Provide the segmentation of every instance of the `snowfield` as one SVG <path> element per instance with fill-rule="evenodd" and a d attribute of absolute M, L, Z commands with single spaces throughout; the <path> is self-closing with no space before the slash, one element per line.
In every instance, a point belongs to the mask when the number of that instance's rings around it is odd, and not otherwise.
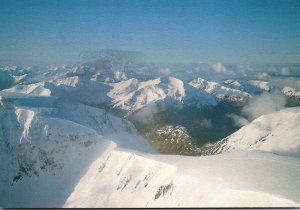
<path fill-rule="evenodd" d="M 214 106 L 224 101 L 237 105 L 245 104 L 256 92 L 270 91 L 271 87 L 267 82 L 254 80 L 246 81 L 227 80 L 222 82 L 210 82 L 201 78 L 187 82 L 171 76 L 158 77 L 150 79 L 132 78 L 119 70 L 117 65 L 113 71 L 100 72 L 94 67 L 81 66 L 68 69 L 64 67 L 51 69 L 44 73 L 11 67 L 0 69 L 0 129 L 0 207 L 8 208 L 99 207 L 300 207 L 300 107 L 288 108 L 260 117 L 218 142 L 207 144 L 203 148 L 208 156 L 160 155 L 144 137 L 139 134 L 133 124 L 124 118 L 118 117 L 112 114 L 112 108 L 128 112 L 140 110 L 156 103 L 164 103 L 179 106 Z M 170 125 L 157 130 L 157 135 L 175 144 L 191 140 L 188 130 L 177 125 Z M 222 66 L 216 66 L 217 71 L 225 71 Z M 177 143 L 177 136 L 183 139 Z"/>
<path fill-rule="evenodd" d="M 64 207 L 179 207 L 283 207 L 300 206 L 300 182 L 298 178 L 300 174 L 300 159 L 278 156 L 273 154 L 258 152 L 229 153 L 215 156 L 197 157 L 176 156 L 139 154 L 115 150 L 94 161 L 89 168 L 65 203 Z"/>
<path fill-rule="evenodd" d="M 289 108 L 276 112 L 270 114 L 264 115 L 256 119 L 249 124 L 244 126 L 239 130 L 231 135 L 216 143 L 212 144 L 208 144 L 206 149 L 208 154 L 214 154 L 223 153 L 227 151 L 242 151 L 257 150 L 270 152 L 282 155 L 296 156 L 299 157 L 300 153 L 300 107 L 296 107 L 292 108 Z"/>
<path fill-rule="evenodd" d="M 220 100 L 224 100 L 230 103 L 236 104 L 239 105 L 244 105 L 251 97 L 252 96 L 248 93 L 240 90 L 240 85 L 236 86 L 227 87 L 220 84 L 216 82 L 210 82 L 201 78 L 197 78 L 189 83 L 191 85 L 196 88 L 204 90 L 206 92 L 215 96 Z M 239 89 L 234 89 L 237 88 Z"/>

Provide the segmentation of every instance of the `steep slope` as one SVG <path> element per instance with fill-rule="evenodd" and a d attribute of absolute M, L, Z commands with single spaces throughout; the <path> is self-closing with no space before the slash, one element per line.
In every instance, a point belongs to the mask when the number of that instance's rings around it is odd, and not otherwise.
<path fill-rule="evenodd" d="M 249 81 L 241 80 L 227 80 L 223 82 L 222 81 L 221 85 L 227 86 L 227 87 L 240 90 L 248 93 L 257 94 L 261 93 L 264 91 L 270 92 L 269 91 L 271 90 L 271 86 L 268 81 L 254 80 L 247 80 Z"/>
<path fill-rule="evenodd" d="M 189 84 L 196 88 L 201 89 L 212 95 L 216 96 L 220 101 L 226 101 L 233 104 L 239 105 L 243 105 L 247 103 L 247 101 L 252 97 L 249 93 L 241 91 L 241 90 L 230 88 L 222 85 L 216 82 L 210 82 L 205 80 L 201 78 L 197 78 L 197 79 L 191 81 Z"/>
<path fill-rule="evenodd" d="M 54 97 L 30 96 L 26 94 L 16 94 L 5 92 L 0 92 L 1 96 L 0 119 L 0 154 L 1 158 L 0 165 L 1 169 L 0 184 L 2 186 L 0 190 L 0 206 L 5 207 L 60 207 L 70 193 L 93 159 L 99 155 L 116 147 L 120 147 L 142 151 L 153 152 L 155 151 L 142 137 L 138 135 L 132 124 L 125 120 L 110 115 L 103 110 L 94 108 L 88 106 L 64 103 Z"/>
<path fill-rule="evenodd" d="M 27 74 L 28 72 L 24 69 L 19 68 L 16 66 L 9 66 L 5 67 L 1 67 L 0 70 L 0 90 L 12 87 L 14 85 L 19 83 L 25 79 L 28 75 Z"/>
<path fill-rule="evenodd" d="M 216 103 L 215 98 L 208 94 L 195 90 L 191 87 L 187 86 L 180 80 L 176 78 L 172 77 L 161 77 L 156 79 L 140 82 L 136 79 L 131 79 L 117 83 L 113 83 L 110 85 L 114 88 L 107 94 L 112 98 L 112 100 L 114 107 L 118 107 L 122 109 L 130 111 L 134 111 L 139 109 L 145 106 L 159 101 L 163 101 L 167 104 L 173 104 L 178 106 L 182 106 L 183 104 L 192 105 L 192 104 L 200 106 L 207 105 L 215 105 Z"/>
<path fill-rule="evenodd" d="M 3 90 L 4 91 L 9 92 L 13 92 L 29 94 L 36 95 L 46 96 L 50 96 L 51 94 L 51 90 L 45 87 L 45 82 L 36 82 L 38 83 L 26 84 L 21 84 L 14 86 L 11 88 Z"/>
<path fill-rule="evenodd" d="M 207 145 L 202 149 L 208 154 L 214 154 L 223 153 L 229 151 L 242 151 L 257 150 L 266 151 L 278 154 L 295 156 L 299 157 L 300 147 L 300 107 L 295 107 L 293 108 L 289 108 L 276 112 L 266 115 L 264 115 L 256 119 L 249 124 L 244 126 L 239 130 L 231 135 L 216 143 Z"/>
<path fill-rule="evenodd" d="M 233 153 L 207 157 L 198 157 L 151 155 L 115 150 L 107 154 L 99 157 L 89 168 L 65 203 L 64 207 L 187 207 L 278 207 L 299 206 L 300 202 L 300 183 L 298 177 L 300 173 L 300 163 L 299 159 L 288 158 L 265 153 L 255 152 Z"/>

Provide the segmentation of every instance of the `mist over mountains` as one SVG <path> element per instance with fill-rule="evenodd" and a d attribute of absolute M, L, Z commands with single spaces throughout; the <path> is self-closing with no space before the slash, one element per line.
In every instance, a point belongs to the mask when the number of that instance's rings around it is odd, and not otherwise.
<path fill-rule="evenodd" d="M 300 65 L 246 65 L 193 63 L 189 64 L 156 64 L 143 61 L 141 53 L 113 50 L 101 50 L 83 54 L 77 64 L 42 66 L 2 66 L 0 70 L 0 158 L 1 176 L 0 207 L 8 207 L 196 207 L 242 207 L 299 206 L 300 201 L 299 164 L 299 145 Z"/>

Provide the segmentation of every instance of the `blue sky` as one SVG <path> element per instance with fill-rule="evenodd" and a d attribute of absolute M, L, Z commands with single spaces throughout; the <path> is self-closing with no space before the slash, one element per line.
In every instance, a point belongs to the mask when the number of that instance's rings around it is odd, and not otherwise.
<path fill-rule="evenodd" d="M 274 0 L 270 1 L 262 0 L 151 0 L 144 1 L 140 0 L 39 0 L 0 0 L 0 62 L 34 63 L 38 62 L 63 63 L 76 61 L 79 54 L 87 50 L 108 49 L 134 50 L 143 52 L 149 61 L 158 62 L 208 62 L 261 64 L 268 63 L 299 63 L 300 59 L 300 0 Z"/>

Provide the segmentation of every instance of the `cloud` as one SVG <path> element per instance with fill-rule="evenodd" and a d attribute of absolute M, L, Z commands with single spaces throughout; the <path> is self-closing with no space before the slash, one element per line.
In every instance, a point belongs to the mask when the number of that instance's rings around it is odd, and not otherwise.
<path fill-rule="evenodd" d="M 274 77 L 276 78 L 271 78 L 270 77 L 269 82 L 272 86 L 277 88 L 281 90 L 282 89 L 286 86 L 292 87 L 296 89 L 297 90 L 299 90 L 299 79 L 295 77 L 276 77 L 278 78 Z"/>
<path fill-rule="evenodd" d="M 285 97 L 281 93 L 277 91 L 278 92 L 272 92 L 271 94 L 266 92 L 258 96 L 253 97 L 246 106 L 242 109 L 242 113 L 247 116 L 248 120 L 253 120 L 258 117 L 267 114 L 283 109 L 285 107 L 286 101 Z"/>
<path fill-rule="evenodd" d="M 234 121 L 235 125 L 241 127 L 248 124 L 249 122 L 247 119 L 241 116 L 239 116 L 235 114 L 231 113 L 232 114 L 226 114 L 225 116 L 228 118 L 230 118 Z"/>
<path fill-rule="evenodd" d="M 256 76 L 257 76 L 257 78 L 261 80 L 265 80 L 269 78 L 269 75 L 265 72 L 258 72 Z"/>
<path fill-rule="evenodd" d="M 133 120 L 143 125 L 148 125 L 146 124 L 150 123 L 154 121 L 154 115 L 157 113 L 166 109 L 166 105 L 162 104 L 158 105 L 155 103 L 151 103 L 136 112 L 133 116 Z"/>
<path fill-rule="evenodd" d="M 281 74 L 284 75 L 290 75 L 291 73 L 289 67 L 283 67 L 281 70 Z"/>
<path fill-rule="evenodd" d="M 221 73 L 228 73 L 229 72 L 224 65 L 220 63 L 217 63 L 212 65 L 212 69 L 216 72 Z"/>
<path fill-rule="evenodd" d="M 170 75 L 171 74 L 171 70 L 168 68 L 162 68 L 158 71 L 162 74 L 165 75 Z"/>
<path fill-rule="evenodd" d="M 196 120 L 192 122 L 198 127 L 209 128 L 213 127 L 212 126 L 212 121 L 208 119 L 204 118 L 199 119 L 201 120 Z"/>

